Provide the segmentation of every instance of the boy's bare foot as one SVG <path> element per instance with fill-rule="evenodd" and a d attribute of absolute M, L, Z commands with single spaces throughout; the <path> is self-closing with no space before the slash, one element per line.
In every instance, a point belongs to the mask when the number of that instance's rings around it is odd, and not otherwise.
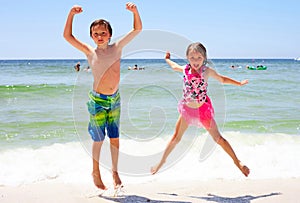
<path fill-rule="evenodd" d="M 240 162 L 239 162 L 236 164 L 237 166 L 246 177 L 249 175 L 250 171 L 250 169 L 245 165 L 244 165 Z"/>
<path fill-rule="evenodd" d="M 116 189 L 120 187 L 124 187 L 122 185 L 122 183 L 120 179 L 119 175 L 117 171 L 112 171 L 114 186 L 115 190 Z"/>
<path fill-rule="evenodd" d="M 101 178 L 100 173 L 99 171 L 93 171 L 92 175 L 94 183 L 96 187 L 103 190 L 107 190 L 107 188 L 103 183 Z"/>

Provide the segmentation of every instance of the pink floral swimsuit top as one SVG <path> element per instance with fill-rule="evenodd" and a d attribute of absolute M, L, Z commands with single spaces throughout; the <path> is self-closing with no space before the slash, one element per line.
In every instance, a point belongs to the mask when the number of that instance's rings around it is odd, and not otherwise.
<path fill-rule="evenodd" d="M 186 102 L 194 102 L 203 103 L 206 101 L 207 93 L 207 89 L 208 85 L 204 78 L 202 74 L 205 70 L 207 66 L 202 66 L 200 69 L 199 73 L 191 73 L 191 68 L 189 64 L 187 64 L 185 69 L 184 70 L 183 83 L 184 81 L 183 96 L 183 100 Z"/>

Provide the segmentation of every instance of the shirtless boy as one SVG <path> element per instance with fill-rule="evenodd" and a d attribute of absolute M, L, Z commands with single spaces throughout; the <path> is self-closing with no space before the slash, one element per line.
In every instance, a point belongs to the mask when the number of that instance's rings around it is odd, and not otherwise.
<path fill-rule="evenodd" d="M 93 140 L 92 150 L 93 162 L 93 169 L 92 174 L 95 185 L 99 188 L 105 190 L 107 188 L 102 181 L 99 168 L 100 152 L 107 131 L 107 135 L 110 139 L 110 146 L 112 162 L 112 172 L 114 187 L 117 188 L 123 185 L 118 174 L 119 140 L 120 103 L 120 93 L 118 92 L 120 79 L 120 64 L 122 49 L 135 37 L 139 34 L 142 29 L 142 22 L 137 8 L 134 3 L 128 2 L 125 8 L 133 13 L 133 29 L 122 38 L 113 44 L 109 44 L 112 34 L 112 29 L 110 23 L 103 19 L 95 20 L 90 27 L 90 36 L 98 47 L 95 48 L 79 40 L 73 35 L 72 28 L 73 20 L 75 15 L 83 12 L 82 7 L 76 5 L 72 7 L 68 15 L 64 31 L 64 38 L 73 46 L 84 53 L 86 56 L 93 75 L 93 88 L 89 93 L 90 99 L 87 104 L 90 115 L 90 120 L 88 130 Z"/>

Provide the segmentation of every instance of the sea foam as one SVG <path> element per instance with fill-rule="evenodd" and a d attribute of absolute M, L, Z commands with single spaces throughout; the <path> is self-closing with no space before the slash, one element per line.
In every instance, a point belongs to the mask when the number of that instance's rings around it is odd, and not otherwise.
<path fill-rule="evenodd" d="M 184 140 L 180 143 L 172 153 L 166 163 L 156 175 L 150 175 L 150 168 L 158 162 L 161 154 L 168 142 L 168 139 L 156 138 L 148 142 L 143 142 L 127 139 L 121 139 L 120 156 L 120 165 L 119 169 L 123 182 L 134 183 L 158 179 L 165 180 L 193 180 L 216 179 L 244 179 L 243 174 L 237 169 L 228 155 L 223 151 L 221 147 L 213 143 L 209 135 L 206 132 L 204 135 L 198 136 L 191 142 Z M 63 182 L 76 183 L 92 183 L 91 173 L 92 165 L 91 156 L 88 148 L 87 143 L 77 142 L 71 142 L 64 144 L 55 144 L 34 149 L 26 147 L 6 150 L 1 152 L 0 157 L 0 185 L 17 185 L 30 183 L 47 180 L 55 180 Z M 256 135 L 236 132 L 225 132 L 223 135 L 231 144 L 240 160 L 250 168 L 251 172 L 248 178 L 253 179 L 282 178 L 291 178 L 300 177 L 300 137 L 283 134 L 254 134 Z M 110 164 L 104 163 L 100 161 L 103 180 L 111 182 Z M 101 153 L 102 160 L 110 156 L 110 152 L 104 148 Z M 132 164 L 131 156 L 138 157 L 138 161 Z M 208 150 L 203 157 L 203 151 L 206 145 L 210 145 Z M 138 174 L 134 174 L 135 168 L 140 168 Z M 132 173 L 124 172 L 127 169 L 132 169 Z M 110 146 L 107 140 L 104 145 Z"/>

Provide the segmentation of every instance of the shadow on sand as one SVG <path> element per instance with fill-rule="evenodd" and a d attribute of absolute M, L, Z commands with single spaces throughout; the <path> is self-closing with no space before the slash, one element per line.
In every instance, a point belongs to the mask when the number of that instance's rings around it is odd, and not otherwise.
<path fill-rule="evenodd" d="M 247 195 L 235 197 L 228 197 L 220 196 L 212 194 L 207 194 L 207 197 L 189 196 L 187 197 L 194 199 L 203 200 L 200 202 L 205 202 L 205 201 L 209 202 L 226 203 L 249 203 L 253 200 L 277 195 L 281 195 L 281 193 L 275 192 L 277 193 L 272 193 L 268 194 L 255 196 L 251 195 Z M 192 203 L 196 201 L 184 201 L 164 200 L 157 200 L 149 199 L 149 198 L 136 195 L 127 195 L 116 197 L 110 197 L 100 196 L 100 195 L 97 197 L 114 202 L 125 203 L 141 203 L 145 202 L 156 203 Z M 165 193 L 157 193 L 163 195 L 175 196 L 179 196 L 178 194 L 172 193 L 173 194 Z"/>
<path fill-rule="evenodd" d="M 125 196 L 117 197 L 110 197 L 98 196 L 103 199 L 108 200 L 115 202 L 126 203 L 142 203 L 146 202 L 155 203 L 191 203 L 193 202 L 180 201 L 162 200 L 155 200 L 140 196 L 134 195 L 123 195 Z"/>
<path fill-rule="evenodd" d="M 264 198 L 277 195 L 281 195 L 281 193 L 269 193 L 271 194 L 259 195 L 257 196 L 247 195 L 236 197 L 224 197 L 212 194 L 208 194 L 207 197 L 205 197 L 189 196 L 192 198 L 204 200 L 211 202 L 226 203 L 250 203 L 252 199 L 253 200 L 263 198 Z"/>

